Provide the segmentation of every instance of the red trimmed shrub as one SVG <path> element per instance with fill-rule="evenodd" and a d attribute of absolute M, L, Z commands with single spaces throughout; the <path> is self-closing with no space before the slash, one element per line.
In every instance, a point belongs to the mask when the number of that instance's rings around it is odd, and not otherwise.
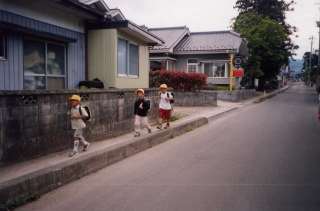
<path fill-rule="evenodd" d="M 149 76 L 149 87 L 152 88 L 158 88 L 162 83 L 167 84 L 168 87 L 171 87 L 176 90 L 183 91 L 192 91 L 204 89 L 206 85 L 207 77 L 205 74 L 201 73 L 187 73 L 183 71 L 173 71 L 163 70 L 151 71 L 150 69 Z"/>

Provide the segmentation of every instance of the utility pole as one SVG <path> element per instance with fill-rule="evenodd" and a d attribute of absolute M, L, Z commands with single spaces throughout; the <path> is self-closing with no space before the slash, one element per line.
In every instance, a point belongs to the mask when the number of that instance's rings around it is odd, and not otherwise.
<path fill-rule="evenodd" d="M 318 56 L 318 70 L 320 67 L 320 13 L 319 15 L 319 21 L 316 22 L 318 27 L 319 27 L 319 34 L 318 32 L 319 39 L 318 37 L 319 41 Z M 316 84 L 316 88 L 318 91 L 319 87 L 319 79 L 317 79 Z M 317 7 L 318 5 L 318 9 L 320 12 L 320 3 L 316 3 Z"/>
<path fill-rule="evenodd" d="M 317 25 L 319 29 L 319 45 L 318 60 L 318 67 L 320 67 L 320 14 L 319 16 L 319 21 L 317 21 Z M 318 10 L 320 11 L 320 3 L 316 3 L 314 4 L 318 6 Z"/>
<path fill-rule="evenodd" d="M 311 40 L 311 45 L 310 58 L 310 62 L 309 66 L 308 77 L 310 81 L 310 86 L 311 84 L 311 77 L 310 79 L 312 64 L 311 65 L 312 61 L 312 50 L 313 40 L 315 39 L 314 36 L 312 36 L 308 39 Z"/>

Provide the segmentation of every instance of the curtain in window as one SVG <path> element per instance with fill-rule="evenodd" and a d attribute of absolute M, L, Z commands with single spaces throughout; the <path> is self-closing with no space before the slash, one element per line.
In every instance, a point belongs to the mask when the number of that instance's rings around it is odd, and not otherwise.
<path fill-rule="evenodd" d="M 138 46 L 133 44 L 129 44 L 129 75 L 136 75 L 134 76 L 138 75 Z"/>
<path fill-rule="evenodd" d="M 213 71 L 212 64 L 210 63 L 204 63 L 204 72 L 207 76 L 208 77 L 213 77 Z"/>
<path fill-rule="evenodd" d="M 127 74 L 127 41 L 120 39 L 118 39 L 118 74 Z"/>

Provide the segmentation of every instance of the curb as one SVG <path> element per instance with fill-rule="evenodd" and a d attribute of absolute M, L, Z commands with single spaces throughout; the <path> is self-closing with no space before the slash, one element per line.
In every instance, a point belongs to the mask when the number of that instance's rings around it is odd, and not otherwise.
<path fill-rule="evenodd" d="M 79 157 L 30 173 L 20 177 L 15 178 L 0 184 L 0 204 L 5 204 L 24 194 L 36 193 L 40 195 L 46 193 L 89 174 L 101 169 L 102 168 L 117 162 L 168 140 L 173 137 L 181 135 L 193 129 L 200 127 L 208 123 L 208 119 L 204 117 L 198 117 L 200 118 L 193 119 L 179 125 L 173 126 L 168 129 L 155 132 L 146 135 L 142 137 L 134 138 L 122 143 L 102 149 L 96 152 Z"/>
<path fill-rule="evenodd" d="M 255 99 L 254 103 L 259 103 L 271 98 L 275 96 L 280 93 L 281 93 L 290 88 L 292 84 L 290 84 L 290 85 L 280 90 L 275 91 L 274 93 L 268 94 L 264 96 L 260 97 L 256 100 Z"/>

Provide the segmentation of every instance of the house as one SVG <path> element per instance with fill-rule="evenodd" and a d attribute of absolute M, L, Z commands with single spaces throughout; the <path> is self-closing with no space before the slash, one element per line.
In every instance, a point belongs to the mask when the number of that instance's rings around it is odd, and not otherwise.
<path fill-rule="evenodd" d="M 97 77 L 105 82 L 108 87 L 125 88 L 132 88 L 136 87 L 147 88 L 149 87 L 149 47 L 162 44 L 163 42 L 161 39 L 149 32 L 144 30 L 134 23 L 128 20 L 120 20 L 116 21 L 106 21 L 103 23 L 90 23 L 88 35 L 88 55 L 89 79 L 93 79 Z"/>
<path fill-rule="evenodd" d="M 130 132 L 134 130 L 132 122 L 133 103 L 136 97 L 132 89 L 104 89 L 100 90 L 90 89 L 77 89 L 79 82 L 98 78 L 105 82 L 105 87 L 127 88 L 148 87 L 149 75 L 149 47 L 163 43 L 161 39 L 126 19 L 119 9 L 110 9 L 103 0 L 6 0 L 0 2 L 0 167 L 45 155 L 69 148 L 72 141 L 72 132 L 69 118 L 66 114 L 71 107 L 67 100 L 72 94 L 78 94 L 85 105 L 89 106 L 94 120 L 87 125 L 85 132 L 86 139 L 90 142 L 98 141 Z M 155 108 L 159 105 L 154 102 L 158 97 L 158 91 L 145 91 Z M 158 120 L 157 109 L 152 109 L 148 115 L 151 120 Z"/>
<path fill-rule="evenodd" d="M 9 0 L 11 1 L 0 1 L 0 90 L 51 90 L 72 89 L 77 87 L 80 81 L 98 78 L 104 81 L 106 87 L 128 88 L 143 87 L 148 87 L 149 54 L 148 50 L 149 46 L 161 44 L 162 40 L 127 20 L 119 9 L 110 9 L 103 0 Z"/>
<path fill-rule="evenodd" d="M 184 38 L 190 36 L 190 32 L 188 28 L 185 26 L 181 26 L 183 27 L 178 27 L 158 28 L 146 29 L 159 37 L 161 37 L 165 42 L 163 45 L 155 46 L 150 49 L 150 69 L 155 70 L 163 69 L 166 70 L 175 70 L 176 60 L 177 62 L 177 57 L 172 55 L 174 55 L 174 49 L 179 43 Z"/>
<path fill-rule="evenodd" d="M 207 82 L 214 84 L 230 84 L 230 71 L 231 55 L 235 57 L 237 62 L 241 61 L 247 58 L 248 54 L 247 47 L 247 42 L 241 35 L 231 31 L 194 32 L 190 32 L 187 27 L 168 27 L 166 28 L 149 28 L 148 31 L 163 39 L 165 41 L 165 45 L 161 46 L 154 46 L 150 51 L 150 69 L 154 70 L 158 69 L 175 70 L 183 70 L 187 72 L 194 72 L 203 73 L 208 76 Z M 232 72 L 232 84 L 239 87 L 240 77 L 235 77 L 235 72 Z M 232 68 L 237 70 L 237 74 L 242 75 L 243 71 L 239 66 Z"/>

